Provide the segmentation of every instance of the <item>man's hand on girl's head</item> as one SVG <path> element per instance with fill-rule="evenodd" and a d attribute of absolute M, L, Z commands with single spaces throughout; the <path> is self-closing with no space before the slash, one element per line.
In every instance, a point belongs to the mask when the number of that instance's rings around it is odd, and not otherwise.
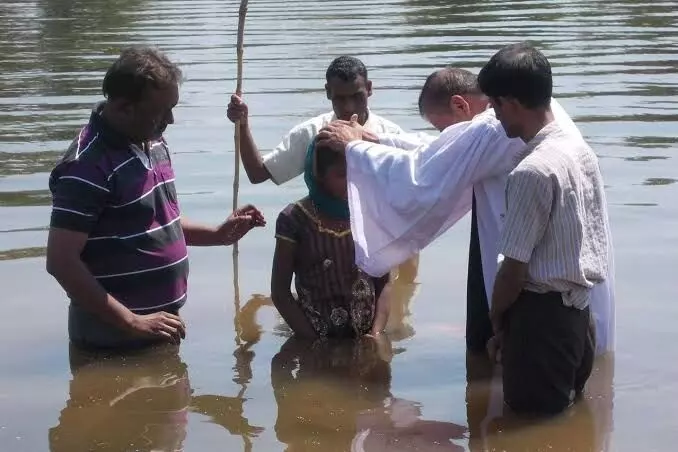
<path fill-rule="evenodd" d="M 336 120 L 324 127 L 318 134 L 316 141 L 317 146 L 329 148 L 340 152 L 344 152 L 347 144 L 353 141 L 358 141 L 363 139 L 364 129 L 357 121 L 357 115 L 354 115 L 351 121 Z"/>

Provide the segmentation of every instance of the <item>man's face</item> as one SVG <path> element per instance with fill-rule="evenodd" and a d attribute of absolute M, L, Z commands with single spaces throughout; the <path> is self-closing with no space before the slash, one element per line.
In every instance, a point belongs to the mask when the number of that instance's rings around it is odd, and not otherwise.
<path fill-rule="evenodd" d="M 143 142 L 161 137 L 168 125 L 174 123 L 173 110 L 179 99 L 179 90 L 177 85 L 172 85 L 165 88 L 149 90 L 140 101 L 131 104 L 127 110 L 128 114 L 128 118 L 133 137 L 136 141 Z"/>
<path fill-rule="evenodd" d="M 490 105 L 494 110 L 496 118 L 499 120 L 506 133 L 509 138 L 515 138 L 521 136 L 521 131 L 519 105 L 515 100 L 501 97 L 499 98 L 490 98 Z"/>
<path fill-rule="evenodd" d="M 326 86 L 326 91 L 328 99 L 332 102 L 334 112 L 338 119 L 349 121 L 353 114 L 357 114 L 360 123 L 364 124 L 368 116 L 368 98 L 372 93 L 372 83 L 359 75 L 355 80 L 349 81 L 344 81 L 335 77 L 329 80 Z"/>

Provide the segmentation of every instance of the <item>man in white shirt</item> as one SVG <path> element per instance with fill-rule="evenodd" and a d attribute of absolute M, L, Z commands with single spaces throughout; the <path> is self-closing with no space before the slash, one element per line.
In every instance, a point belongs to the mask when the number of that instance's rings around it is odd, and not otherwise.
<path fill-rule="evenodd" d="M 382 134 L 402 134 L 402 129 L 394 123 L 379 116 L 368 108 L 368 99 L 372 94 L 372 83 L 368 78 L 367 68 L 359 59 L 349 56 L 340 56 L 331 63 L 326 72 L 326 83 L 325 88 L 327 97 L 332 103 L 333 111 L 314 117 L 295 126 L 272 151 L 264 156 L 258 151 L 249 127 L 247 106 L 239 96 L 233 95 L 226 114 L 232 122 L 240 121 L 241 133 L 241 155 L 244 168 L 251 183 L 258 184 L 270 179 L 278 186 L 295 178 L 303 173 L 305 156 L 310 142 L 323 127 L 335 120 L 349 120 L 353 114 L 358 115 L 358 123 L 373 133 Z"/>
<path fill-rule="evenodd" d="M 508 138 L 493 110 L 489 109 L 467 121 L 447 127 L 437 138 L 419 134 L 379 135 L 377 145 L 372 134 L 364 132 L 358 124 L 335 122 L 319 133 L 319 139 L 324 145 L 345 152 L 347 160 L 351 222 L 358 266 L 371 275 L 378 276 L 426 247 L 471 210 L 474 194 L 477 202 L 477 223 L 484 284 L 488 298 L 492 298 L 505 206 L 504 191 L 508 175 L 520 161 L 525 144 L 520 138 Z M 591 289 L 591 313 L 595 323 L 596 353 L 601 354 L 614 350 L 615 317 L 614 294 L 614 261 L 611 239 L 608 243 L 608 277 Z M 565 130 L 581 136 L 573 122 L 555 99 L 551 99 L 551 107 L 556 122 Z"/>

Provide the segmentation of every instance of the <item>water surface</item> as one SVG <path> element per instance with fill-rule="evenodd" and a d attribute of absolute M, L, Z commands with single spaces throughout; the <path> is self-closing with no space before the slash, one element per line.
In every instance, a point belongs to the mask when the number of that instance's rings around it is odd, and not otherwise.
<path fill-rule="evenodd" d="M 678 165 L 678 2 L 547 0 L 465 2 L 450 0 L 341 0 L 251 1 L 246 30 L 244 89 L 256 141 L 262 149 L 271 149 L 295 123 L 331 109 L 323 93 L 325 68 L 334 57 L 346 53 L 358 56 L 368 65 L 375 89 L 370 107 L 409 130 L 429 129 L 416 112 L 417 93 L 428 73 L 448 63 L 476 71 L 503 44 L 529 38 L 547 53 L 555 69 L 555 93 L 599 154 L 606 181 L 616 249 L 617 355 L 599 362 L 583 403 L 554 421 L 525 425 L 502 415 L 497 373 L 482 360 L 467 360 L 464 350 L 465 284 L 469 223 L 466 219 L 423 253 L 417 285 L 399 287 L 393 333 L 385 344 L 365 342 L 328 350 L 305 350 L 293 342 L 272 309 L 268 296 L 274 220 L 281 208 L 304 195 L 300 179 L 283 186 L 241 184 L 241 200 L 262 207 L 270 226 L 250 234 L 240 244 L 239 292 L 234 294 L 230 249 L 192 249 L 191 300 L 183 311 L 190 328 L 182 349 L 99 360 L 69 352 L 66 334 L 66 297 L 44 270 L 44 248 L 49 217 L 48 172 L 100 97 L 102 75 L 121 47 L 130 43 L 156 43 L 182 65 L 186 75 L 174 124 L 166 135 L 172 147 L 184 215 L 205 222 L 219 222 L 230 212 L 233 169 L 233 128 L 223 115 L 235 81 L 236 0 L 38 0 L 0 2 L 0 281 L 5 289 L 0 352 L 0 449 L 4 451 L 157 450 L 315 450 L 526 451 L 635 451 L 674 450 L 677 439 L 678 370 L 673 344 L 678 340 L 675 273 L 678 247 Z"/>

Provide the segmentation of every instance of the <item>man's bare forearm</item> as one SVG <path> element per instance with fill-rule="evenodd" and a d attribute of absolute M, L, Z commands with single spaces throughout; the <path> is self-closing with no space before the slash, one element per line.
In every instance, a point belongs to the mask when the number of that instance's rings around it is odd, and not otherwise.
<path fill-rule="evenodd" d="M 219 245 L 215 227 L 200 224 L 181 218 L 181 225 L 187 245 L 190 246 L 214 246 Z"/>
<path fill-rule="evenodd" d="M 501 265 L 496 277 L 493 292 L 491 305 L 492 321 L 495 334 L 500 333 L 502 326 L 502 319 L 504 314 L 518 298 L 524 287 L 527 270 L 527 264 L 509 258 L 505 258 Z"/>
<path fill-rule="evenodd" d="M 270 174 L 264 164 L 263 159 L 253 139 L 248 123 L 240 123 L 240 153 L 243 166 L 251 183 L 256 184 L 264 182 L 270 179 Z"/>
<path fill-rule="evenodd" d="M 63 256 L 59 258 L 48 260 L 48 272 L 53 275 L 74 302 L 84 309 L 92 313 L 103 321 L 125 330 L 129 329 L 134 320 L 135 315 L 105 290 L 94 277 L 81 260 L 77 257 Z"/>

